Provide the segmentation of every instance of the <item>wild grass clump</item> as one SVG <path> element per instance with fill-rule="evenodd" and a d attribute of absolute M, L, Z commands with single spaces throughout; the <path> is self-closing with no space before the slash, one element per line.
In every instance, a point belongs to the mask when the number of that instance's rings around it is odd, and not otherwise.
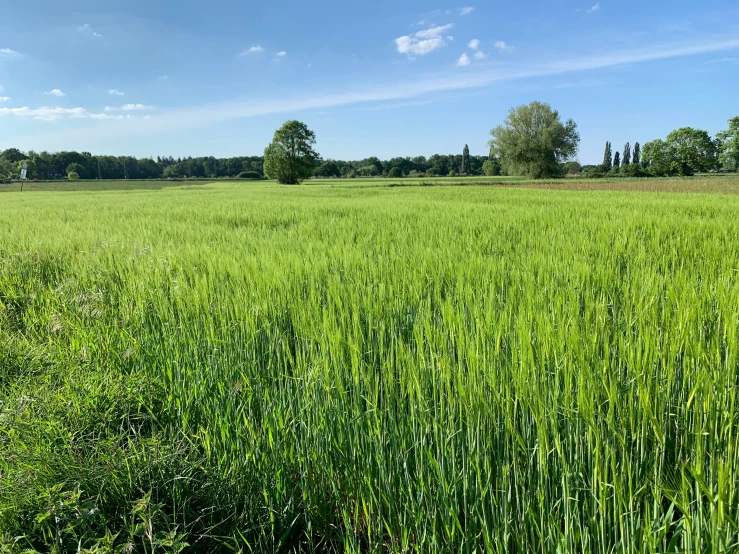
<path fill-rule="evenodd" d="M 282 188 L 267 184 L 247 188 L 213 187 L 156 191 L 6 195 L 0 212 L 0 552 L 639 552 L 730 552 L 739 548 L 739 407 L 739 301 L 738 200 L 729 196 L 463 188 Z"/>

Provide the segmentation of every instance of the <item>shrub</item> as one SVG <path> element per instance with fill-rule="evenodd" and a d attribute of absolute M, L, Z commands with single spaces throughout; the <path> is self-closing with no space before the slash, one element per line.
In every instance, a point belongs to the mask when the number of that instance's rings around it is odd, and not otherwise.
<path fill-rule="evenodd" d="M 401 169 L 397 167 L 392 167 L 394 168 L 391 168 L 388 174 L 389 177 L 394 178 L 400 178 L 404 175 L 403 174 Z"/>
<path fill-rule="evenodd" d="M 457 174 L 454 170 L 450 170 L 448 176 L 451 177 L 456 177 L 457 175 Z"/>
<path fill-rule="evenodd" d="M 80 177 L 78 173 L 76 172 L 71 172 L 67 174 L 67 178 L 71 181 L 75 181 L 80 179 Z"/>
<path fill-rule="evenodd" d="M 246 171 L 239 173 L 237 177 L 240 179 L 247 179 L 258 180 L 262 179 L 262 177 L 258 172 L 254 171 Z"/>

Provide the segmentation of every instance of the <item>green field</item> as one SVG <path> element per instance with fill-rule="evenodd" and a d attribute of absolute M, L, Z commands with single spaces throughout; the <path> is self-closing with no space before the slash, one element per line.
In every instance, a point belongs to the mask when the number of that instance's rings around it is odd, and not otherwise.
<path fill-rule="evenodd" d="M 594 553 L 737 552 L 739 542 L 739 196 L 700 192 L 736 192 L 736 180 L 541 184 L 630 190 L 542 190 L 510 187 L 392 186 L 392 182 L 331 182 L 298 187 L 232 182 L 147 190 L 80 192 L 25 191 L 0 194 L 0 552 L 405 552 Z M 652 193 L 681 190 L 695 194 Z"/>

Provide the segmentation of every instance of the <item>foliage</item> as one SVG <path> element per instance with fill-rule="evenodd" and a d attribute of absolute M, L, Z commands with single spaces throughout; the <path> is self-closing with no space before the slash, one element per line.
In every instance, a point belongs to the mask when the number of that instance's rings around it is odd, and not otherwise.
<path fill-rule="evenodd" d="M 729 128 L 725 131 L 719 133 L 717 137 L 720 150 L 720 154 L 719 158 L 720 162 L 724 168 L 739 171 L 739 115 L 729 120 Z"/>
<path fill-rule="evenodd" d="M 466 143 L 463 150 L 462 159 L 462 163 L 460 169 L 460 173 L 463 175 L 467 175 L 470 171 L 471 167 L 470 164 L 470 153 L 469 148 Z"/>
<path fill-rule="evenodd" d="M 617 151 L 614 156 L 614 158 L 612 166 L 613 169 L 619 169 L 621 165 L 621 162 L 620 153 Z"/>
<path fill-rule="evenodd" d="M 632 154 L 631 150 L 631 146 L 629 142 L 627 142 L 624 147 L 624 149 L 622 159 L 622 165 L 627 165 L 631 164 Z"/>
<path fill-rule="evenodd" d="M 392 178 L 399 178 L 403 177 L 403 175 L 402 170 L 398 167 L 392 167 L 388 173 L 388 176 Z"/>
<path fill-rule="evenodd" d="M 716 144 L 705 131 L 688 128 L 682 128 L 670 133 L 665 140 L 656 140 L 645 144 L 642 154 L 642 160 L 655 175 L 667 176 L 678 175 L 688 176 L 699 171 L 705 172 L 716 167 L 717 161 L 717 151 Z"/>
<path fill-rule="evenodd" d="M 75 162 L 69 165 L 66 169 L 66 173 L 68 176 L 74 173 L 78 175 L 78 178 L 85 179 L 90 178 L 84 165 L 79 163 Z"/>
<path fill-rule="evenodd" d="M 501 174 L 501 170 L 500 163 L 495 159 L 492 160 L 488 159 L 483 164 L 483 174 L 486 176 L 497 176 Z"/>
<path fill-rule="evenodd" d="M 327 160 L 322 163 L 315 171 L 315 175 L 319 177 L 341 177 L 341 172 L 338 165 L 335 161 L 331 160 Z"/>
<path fill-rule="evenodd" d="M 612 147 L 610 142 L 606 142 L 606 147 L 605 147 L 603 163 L 603 169 L 608 172 L 612 167 L 613 156 L 612 151 Z"/>
<path fill-rule="evenodd" d="M 576 161 L 572 161 L 564 164 L 563 171 L 564 175 L 578 175 L 582 172 L 582 167 L 580 163 Z"/>
<path fill-rule="evenodd" d="M 448 176 L 449 177 L 456 177 L 457 175 L 455 171 L 454 170 L 450 170 Z"/>
<path fill-rule="evenodd" d="M 265 150 L 264 156 L 265 160 L 264 165 L 265 175 L 271 179 L 275 179 L 281 184 L 298 184 L 312 175 L 318 160 L 319 156 L 313 149 L 316 140 L 315 135 L 304 123 L 294 120 L 285 123 L 281 128 L 276 131 L 272 142 Z"/>
<path fill-rule="evenodd" d="M 246 179 L 257 180 L 262 179 L 262 175 L 259 173 L 255 171 L 246 171 L 239 173 L 237 177 L 240 179 Z"/>
<path fill-rule="evenodd" d="M 247 189 L 215 188 L 210 194 L 176 187 L 161 195 L 147 192 L 5 194 L 0 202 L 3 236 L 0 273 L 0 552 L 531 552 L 735 552 L 738 541 L 739 325 L 737 318 L 739 253 L 730 238 L 739 235 L 739 196 L 571 192 L 465 187 L 307 187 L 295 190 L 261 182 Z"/>
<path fill-rule="evenodd" d="M 641 147 L 639 142 L 636 142 L 634 146 L 632 159 L 632 163 L 638 166 L 641 162 Z"/>
<path fill-rule="evenodd" d="M 16 165 L 9 161 L 1 157 L 0 158 L 0 179 L 6 179 L 10 178 L 15 175 L 16 175 L 17 171 Z"/>
<path fill-rule="evenodd" d="M 67 175 L 68 180 L 72 181 L 76 181 L 80 179 L 80 175 L 78 173 L 74 172 L 69 172 Z"/>
<path fill-rule="evenodd" d="M 534 102 L 530 104 L 511 109 L 505 123 L 491 131 L 492 138 L 490 145 L 508 173 L 535 178 L 553 177 L 559 174 L 561 165 L 577 153 L 580 139 L 576 123 L 571 119 L 563 124 L 557 111 L 547 104 Z"/>

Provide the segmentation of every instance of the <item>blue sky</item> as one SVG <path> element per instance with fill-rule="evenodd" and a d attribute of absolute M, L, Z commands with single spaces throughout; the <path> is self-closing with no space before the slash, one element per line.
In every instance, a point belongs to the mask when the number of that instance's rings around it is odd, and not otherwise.
<path fill-rule="evenodd" d="M 377 0 L 370 2 L 284 0 L 260 3 L 231 0 L 181 1 L 28 0 L 6 3 L 0 23 L 0 148 L 89 151 L 102 154 L 224 156 L 261 154 L 276 128 L 287 119 L 300 118 L 317 133 L 317 150 L 326 158 L 354 159 L 375 155 L 383 158 L 460 152 L 466 142 L 474 154 L 486 154 L 489 130 L 503 121 L 510 107 L 536 100 L 544 101 L 578 122 L 582 138 L 579 159 L 584 163 L 600 163 L 606 139 L 616 146 L 663 137 L 674 128 L 691 125 L 714 133 L 726 127 L 728 118 L 739 115 L 739 3 L 734 0 L 670 1 L 555 0 L 430 2 Z"/>

